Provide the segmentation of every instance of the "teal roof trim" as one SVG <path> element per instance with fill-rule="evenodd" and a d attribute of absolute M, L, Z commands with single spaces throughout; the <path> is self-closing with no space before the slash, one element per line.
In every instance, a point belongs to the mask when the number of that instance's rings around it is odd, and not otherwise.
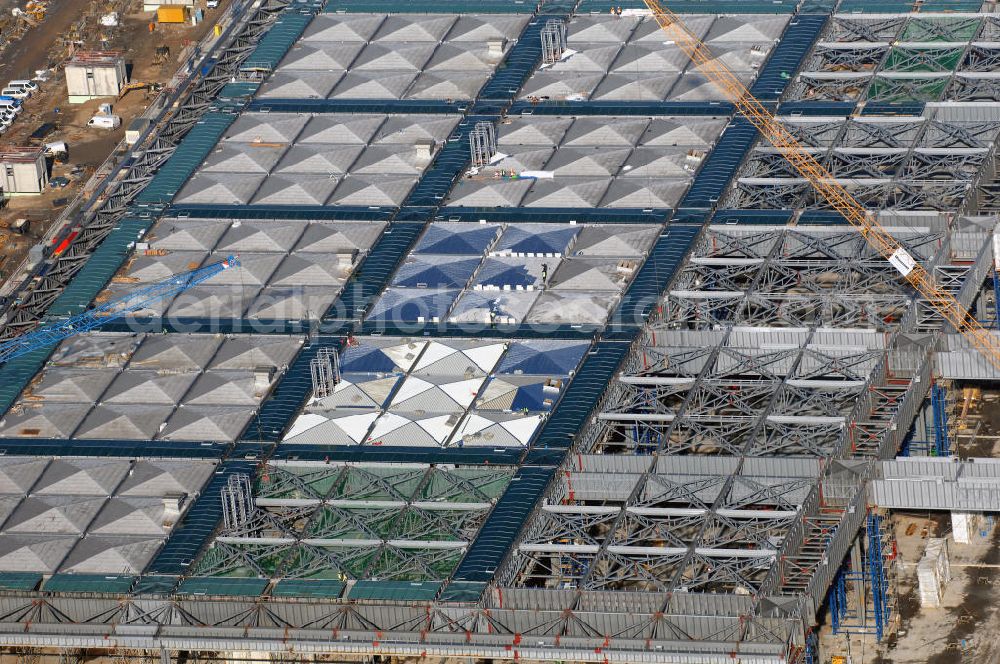
<path fill-rule="evenodd" d="M 35 590 L 42 579 L 42 575 L 37 573 L 29 572 L 5 572 L 0 574 L 0 590 L 17 591 L 30 591 Z"/>
<path fill-rule="evenodd" d="M 126 594 L 130 591 L 137 577 L 130 576 L 87 574 L 55 574 L 43 583 L 42 590 L 47 592 L 58 593 L 87 593 Z"/>
<path fill-rule="evenodd" d="M 469 13 L 484 14 L 488 13 L 499 14 L 531 14 L 535 12 L 538 0 L 444 0 L 409 0 L 394 5 L 388 10 L 385 3 L 377 0 L 330 0 L 323 11 L 329 13 L 383 13 L 390 11 L 397 13 Z"/>
<path fill-rule="evenodd" d="M 310 13 L 286 12 L 280 17 L 259 42 L 257 46 L 247 59 L 241 66 L 241 70 L 262 70 L 272 71 L 285 56 L 288 51 L 299 38 L 315 16 Z"/>
<path fill-rule="evenodd" d="M 193 173 L 209 154 L 236 118 L 236 114 L 210 111 L 201 118 L 181 142 L 169 160 L 164 164 L 146 187 L 135 199 L 138 205 L 164 204 L 170 202 Z"/>
<path fill-rule="evenodd" d="M 340 597 L 345 587 L 345 583 L 331 579 L 283 579 L 276 584 L 271 593 L 275 597 L 292 597 L 315 598 L 334 599 Z"/>
<path fill-rule="evenodd" d="M 182 595 L 244 596 L 261 596 L 269 583 L 268 579 L 254 578 L 199 577 L 193 577 L 182 580 L 175 594 Z"/>
<path fill-rule="evenodd" d="M 439 582 L 374 581 L 368 580 L 359 580 L 349 591 L 348 598 L 354 600 L 409 601 L 430 601 L 434 599 L 443 584 Z"/>

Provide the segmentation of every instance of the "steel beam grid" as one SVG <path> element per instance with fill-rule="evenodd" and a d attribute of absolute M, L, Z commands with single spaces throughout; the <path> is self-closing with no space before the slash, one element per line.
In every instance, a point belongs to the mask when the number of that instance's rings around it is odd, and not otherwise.
<path fill-rule="evenodd" d="M 511 468 L 457 469 L 449 466 L 362 464 L 356 465 L 297 462 L 271 462 L 257 475 L 254 513 L 246 522 L 223 528 L 210 551 L 198 561 L 194 573 L 201 576 L 251 575 L 266 578 L 309 578 L 320 575 L 346 579 L 432 580 L 445 579 L 459 561 L 512 475 Z"/>
<path fill-rule="evenodd" d="M 290 0 L 265 0 L 253 9 L 241 29 L 220 53 L 211 71 L 199 79 L 192 89 L 184 93 L 175 103 L 176 109 L 160 126 L 147 149 L 142 151 L 121 178 L 114 182 L 96 200 L 96 207 L 82 213 L 77 222 L 82 228 L 65 252 L 58 257 L 45 275 L 31 284 L 0 329 L 0 339 L 11 338 L 34 326 L 59 294 L 130 208 L 135 197 L 150 181 L 158 168 L 171 156 L 182 138 L 208 109 L 215 103 L 219 90 L 232 79 L 241 63 L 255 47 L 258 39 L 269 27 L 276 17 L 290 5 Z"/>

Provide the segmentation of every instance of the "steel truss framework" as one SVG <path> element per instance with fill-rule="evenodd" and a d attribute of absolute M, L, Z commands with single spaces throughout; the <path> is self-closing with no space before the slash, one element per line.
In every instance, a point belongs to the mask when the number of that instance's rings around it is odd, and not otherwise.
<path fill-rule="evenodd" d="M 1000 77 L 996 73 L 1000 57 L 1000 20 L 995 15 L 921 15 L 834 15 L 824 36 L 818 41 L 796 80 L 788 89 L 789 98 L 800 99 L 850 101 L 994 101 L 1000 97 Z"/>
<path fill-rule="evenodd" d="M 250 11 L 244 25 L 218 54 L 215 63 L 208 75 L 200 75 L 191 89 L 180 93 L 175 104 L 176 109 L 156 128 L 149 145 L 142 150 L 121 177 L 110 183 L 91 209 L 82 211 L 73 223 L 81 228 L 68 247 L 39 279 L 29 282 L 15 307 L 7 311 L 0 338 L 11 338 L 34 326 L 100 244 L 131 209 L 133 201 L 152 179 L 159 168 L 170 158 L 185 135 L 214 104 L 221 89 L 238 75 L 240 65 L 256 47 L 260 38 L 269 28 L 279 14 L 290 4 L 290 0 L 265 0 Z"/>
<path fill-rule="evenodd" d="M 783 118 L 784 122 L 813 154 L 862 204 L 871 209 L 962 211 L 979 209 L 980 191 L 993 189 L 996 176 L 994 140 L 1000 131 L 1000 113 L 988 113 L 981 119 L 960 119 L 957 109 L 945 106 L 928 110 L 928 116 L 877 118 Z M 726 206 L 737 208 L 792 209 L 829 207 L 793 169 L 777 148 L 760 143 L 748 156 L 725 201 Z"/>
<path fill-rule="evenodd" d="M 800 629 L 808 629 L 836 571 L 865 519 L 865 483 L 876 459 L 894 456 L 930 385 L 929 354 L 940 326 L 877 260 L 853 228 L 807 226 L 777 227 L 735 225 L 707 226 L 664 301 L 655 321 L 644 331 L 578 442 L 580 453 L 568 458 L 501 575 L 505 582 L 525 587 L 749 597 L 753 607 L 769 608 L 778 596 L 802 609 Z M 919 213 L 883 220 L 904 244 L 963 300 L 975 298 L 989 269 L 989 236 L 978 223 Z M 835 129 L 821 119 L 814 137 Z"/>
<path fill-rule="evenodd" d="M 418 581 L 447 579 L 513 475 L 513 468 L 449 468 L 444 466 L 369 464 L 356 465 L 271 462 L 257 476 L 255 507 L 251 519 L 224 530 L 194 568 L 195 575 L 282 578 L 382 579 Z"/>

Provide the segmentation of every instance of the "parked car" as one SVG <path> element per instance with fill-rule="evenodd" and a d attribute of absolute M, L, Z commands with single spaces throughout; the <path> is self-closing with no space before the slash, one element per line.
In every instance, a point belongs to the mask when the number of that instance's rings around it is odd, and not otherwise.
<path fill-rule="evenodd" d="M 29 143 L 33 144 L 37 144 L 41 143 L 59 127 L 56 124 L 47 122 L 36 128 L 28 138 Z"/>
<path fill-rule="evenodd" d="M 62 176 L 57 176 L 49 179 L 49 186 L 52 188 L 63 188 L 69 185 L 71 181 L 67 178 Z"/>

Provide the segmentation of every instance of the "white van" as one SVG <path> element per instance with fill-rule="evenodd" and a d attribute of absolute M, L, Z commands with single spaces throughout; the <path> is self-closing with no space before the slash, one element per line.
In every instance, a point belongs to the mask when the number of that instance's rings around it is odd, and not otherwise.
<path fill-rule="evenodd" d="M 23 88 L 32 92 L 38 91 L 38 86 L 36 82 L 30 80 L 22 79 L 18 80 L 13 80 L 9 82 L 6 87 L 13 88 Z"/>
<path fill-rule="evenodd" d="M 31 96 L 31 92 L 23 88 L 16 88 L 6 87 L 0 90 L 0 95 L 12 97 L 16 99 L 25 99 Z"/>
<path fill-rule="evenodd" d="M 87 126 L 105 129 L 117 129 L 121 124 L 121 120 L 120 116 L 114 115 L 95 115 L 88 121 Z"/>
<path fill-rule="evenodd" d="M 14 101 L 0 99 L 0 111 L 5 111 L 12 112 L 16 115 L 21 113 L 23 109 L 22 108 L 19 103 L 15 103 Z"/>

